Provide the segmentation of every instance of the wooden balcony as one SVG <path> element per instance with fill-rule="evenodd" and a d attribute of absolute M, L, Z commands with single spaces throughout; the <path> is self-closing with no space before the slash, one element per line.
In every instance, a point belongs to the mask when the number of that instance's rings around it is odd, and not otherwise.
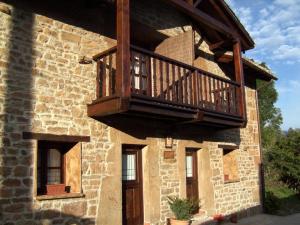
<path fill-rule="evenodd" d="M 109 116 L 132 115 L 140 117 L 149 117 L 161 120 L 171 121 L 175 123 L 197 123 L 211 126 L 232 127 L 240 127 L 245 122 L 243 118 L 240 105 L 241 101 L 240 91 L 241 85 L 236 82 L 220 77 L 191 66 L 137 47 L 131 46 L 130 51 L 130 82 L 130 95 L 125 97 L 121 97 L 117 84 L 118 74 L 116 71 L 117 47 L 112 48 L 94 57 L 97 62 L 97 78 L 95 88 L 97 92 L 97 98 L 92 104 L 88 105 L 88 116 L 99 119 Z M 125 88 L 121 86 L 119 88 Z"/>

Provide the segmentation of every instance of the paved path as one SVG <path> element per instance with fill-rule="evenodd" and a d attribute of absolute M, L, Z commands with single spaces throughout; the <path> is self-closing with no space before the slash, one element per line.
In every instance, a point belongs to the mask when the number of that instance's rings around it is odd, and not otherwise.
<path fill-rule="evenodd" d="M 263 214 L 261 214 L 259 215 L 243 219 L 237 222 L 239 223 L 236 224 L 241 225 L 300 225 L 300 214 L 295 214 L 290 216 L 284 217 L 274 216 Z M 233 225 L 233 223 L 227 223 L 223 225 Z"/>

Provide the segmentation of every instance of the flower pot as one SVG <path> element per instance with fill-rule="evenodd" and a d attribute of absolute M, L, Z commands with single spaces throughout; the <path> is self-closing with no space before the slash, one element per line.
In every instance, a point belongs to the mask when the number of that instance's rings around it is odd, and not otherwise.
<path fill-rule="evenodd" d="M 220 223 L 221 221 L 222 223 L 225 219 L 225 218 L 222 214 L 217 214 L 213 216 L 213 220 Z"/>
<path fill-rule="evenodd" d="M 46 185 L 46 194 L 49 195 L 55 195 L 64 194 L 66 193 L 65 188 L 65 184 L 52 184 L 50 185 Z"/>
<path fill-rule="evenodd" d="M 190 223 L 190 221 L 184 221 L 180 220 L 170 219 L 170 225 L 189 225 Z"/>

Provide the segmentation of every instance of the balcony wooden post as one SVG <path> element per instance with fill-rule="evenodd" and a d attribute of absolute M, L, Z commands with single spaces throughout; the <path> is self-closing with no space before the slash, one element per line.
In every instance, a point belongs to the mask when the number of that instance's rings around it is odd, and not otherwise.
<path fill-rule="evenodd" d="M 245 122 L 247 118 L 246 113 L 246 106 L 245 91 L 244 78 L 244 74 L 242 58 L 242 53 L 240 40 L 236 39 L 234 42 L 233 47 L 233 54 L 234 60 L 235 74 L 236 82 L 240 84 L 240 86 L 238 90 L 238 104 L 239 102 L 238 108 L 240 115 L 244 118 Z"/>
<path fill-rule="evenodd" d="M 130 97 L 130 0 L 116 0 L 117 26 L 117 45 L 116 68 L 116 94 L 123 97 Z"/>

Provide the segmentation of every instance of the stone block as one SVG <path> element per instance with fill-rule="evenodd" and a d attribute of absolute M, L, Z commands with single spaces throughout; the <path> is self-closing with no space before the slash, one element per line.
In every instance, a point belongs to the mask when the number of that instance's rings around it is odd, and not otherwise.
<path fill-rule="evenodd" d="M 87 210 L 87 202 L 74 202 L 70 203 L 66 203 L 62 208 L 62 212 L 69 215 L 79 217 L 81 217 L 85 215 Z"/>
<path fill-rule="evenodd" d="M 64 30 L 61 34 L 61 40 L 64 41 L 76 43 L 78 44 L 81 40 L 81 37 L 78 35 L 72 33 L 64 32 Z"/>

